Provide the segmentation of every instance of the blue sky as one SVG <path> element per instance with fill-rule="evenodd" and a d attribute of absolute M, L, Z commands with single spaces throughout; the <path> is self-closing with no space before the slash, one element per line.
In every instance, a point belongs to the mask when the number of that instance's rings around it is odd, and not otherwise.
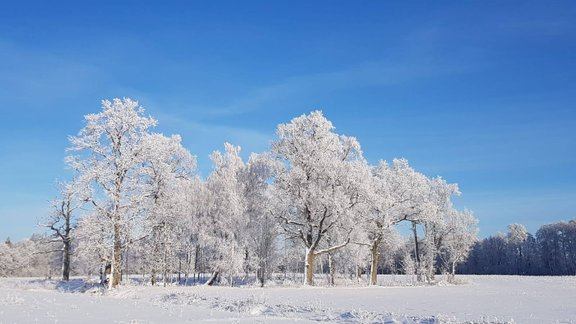
<path fill-rule="evenodd" d="M 430 176 L 441 175 L 449 181 L 459 183 L 463 195 L 456 200 L 457 206 L 472 209 L 480 220 L 481 236 L 490 235 L 515 222 L 524 223 L 533 234 L 541 224 L 576 218 L 576 4 L 572 1 L 395 1 L 230 1 L 190 2 L 102 1 L 86 3 L 79 1 L 14 1 L 0 5 L 0 222 L 0 238 L 22 239 L 37 231 L 36 221 L 48 212 L 48 200 L 55 198 L 55 180 L 68 177 L 63 160 L 68 136 L 76 134 L 83 125 L 83 115 L 99 111 L 102 98 L 129 97 L 138 100 L 159 122 L 158 132 L 182 134 L 185 146 L 198 157 L 201 174 L 205 175 L 212 169 L 207 155 L 227 141 L 242 146 L 245 154 L 267 150 L 277 124 L 319 108 L 335 124 L 337 132 L 358 137 L 369 162 L 405 156 L 416 169 Z"/>

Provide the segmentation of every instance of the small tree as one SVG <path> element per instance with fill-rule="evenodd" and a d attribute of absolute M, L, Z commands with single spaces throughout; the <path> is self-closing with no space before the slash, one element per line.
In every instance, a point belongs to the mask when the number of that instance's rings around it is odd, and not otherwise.
<path fill-rule="evenodd" d="M 478 240 L 478 229 L 477 227 L 478 221 L 468 209 L 462 212 L 454 211 L 450 213 L 446 223 L 448 223 L 447 227 L 451 229 L 443 239 L 442 248 L 442 257 L 446 265 L 449 266 L 449 271 L 452 279 L 454 278 L 457 265 L 465 261 L 474 245 Z"/>
<path fill-rule="evenodd" d="M 68 281 L 70 277 L 71 262 L 72 232 L 74 228 L 74 218 L 76 213 L 86 202 L 90 197 L 89 189 L 78 181 L 71 181 L 73 182 L 60 184 L 60 192 L 61 198 L 52 201 L 52 211 L 43 225 L 53 231 L 56 239 L 62 243 L 62 280 Z"/>

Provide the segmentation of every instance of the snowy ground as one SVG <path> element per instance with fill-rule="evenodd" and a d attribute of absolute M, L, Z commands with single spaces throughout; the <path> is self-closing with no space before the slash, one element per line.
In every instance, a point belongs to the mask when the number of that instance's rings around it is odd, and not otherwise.
<path fill-rule="evenodd" d="M 460 285 L 418 286 L 392 286 L 401 281 L 396 277 L 383 277 L 384 287 L 273 287 L 267 288 L 190 286 L 154 287 L 138 285 L 127 285 L 113 291 L 101 291 L 87 285 L 81 280 L 77 279 L 68 284 L 38 279 L 0 279 L 0 323 L 191 323 L 202 322 L 265 323 L 320 322 L 353 323 L 537 323 L 576 323 L 576 277 L 465 276 L 461 278 L 469 283 Z"/>

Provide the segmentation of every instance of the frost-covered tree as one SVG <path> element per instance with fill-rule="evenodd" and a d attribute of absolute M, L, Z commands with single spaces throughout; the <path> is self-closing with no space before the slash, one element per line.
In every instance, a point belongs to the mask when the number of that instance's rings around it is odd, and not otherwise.
<path fill-rule="evenodd" d="M 542 260 L 543 269 L 547 274 L 556 275 L 576 275 L 576 220 L 569 220 L 571 221 L 544 225 L 537 231 L 536 236 Z"/>
<path fill-rule="evenodd" d="M 203 228 L 202 238 L 212 254 L 210 264 L 213 274 L 207 284 L 212 285 L 222 274 L 231 276 L 241 271 L 245 261 L 244 233 L 248 220 L 245 212 L 246 208 L 240 176 L 244 168 L 244 164 L 240 156 L 240 148 L 225 142 L 225 154 L 215 150 L 211 156 L 214 166 L 214 170 L 207 179 L 208 199 L 206 206 L 207 210 L 202 224 Z"/>
<path fill-rule="evenodd" d="M 440 177 L 429 180 L 428 208 L 426 211 L 426 216 L 423 222 L 425 233 L 425 241 L 424 266 L 425 276 L 428 281 L 434 280 L 436 270 L 436 263 L 442 251 L 442 247 L 448 235 L 456 230 L 459 223 L 455 221 L 460 215 L 454 208 L 451 200 L 452 196 L 459 195 L 460 193 L 457 185 L 448 183 Z M 473 241 L 467 244 L 473 244 Z"/>
<path fill-rule="evenodd" d="M 179 248 L 178 239 L 178 229 L 184 216 L 185 188 L 192 179 L 196 166 L 195 158 L 181 145 L 181 138 L 177 135 L 167 137 L 161 134 L 145 134 L 142 141 L 142 151 L 143 165 L 139 172 L 142 192 L 149 200 L 146 212 L 146 222 L 147 228 L 143 230 L 147 236 L 147 242 L 150 248 L 147 252 L 151 265 L 151 276 L 152 284 L 156 283 L 156 275 L 159 270 L 162 275 L 165 286 L 167 282 L 169 269 L 175 262 Z"/>
<path fill-rule="evenodd" d="M 398 191 L 405 189 L 401 187 L 404 183 L 399 179 L 395 178 L 399 176 L 395 169 L 391 168 L 385 161 L 381 161 L 378 166 L 373 168 L 371 176 L 365 177 L 362 181 L 371 189 L 368 191 L 369 197 L 366 207 L 360 220 L 360 223 L 363 227 L 364 237 L 361 238 L 359 244 L 369 246 L 371 256 L 370 277 L 370 285 L 377 285 L 377 276 L 381 251 L 381 244 L 387 240 L 389 235 L 393 235 L 394 230 L 391 226 L 395 220 L 397 222 L 400 220 L 394 218 L 397 210 L 403 202 L 395 199 L 400 196 Z"/>
<path fill-rule="evenodd" d="M 52 211 L 42 225 L 50 229 L 53 233 L 54 238 L 62 245 L 62 280 L 68 281 L 70 277 L 72 246 L 72 231 L 75 225 L 74 222 L 80 209 L 92 195 L 89 189 L 85 184 L 73 180 L 72 182 L 59 184 L 60 197 L 51 202 Z"/>
<path fill-rule="evenodd" d="M 88 270 L 85 274 L 90 274 L 97 269 L 102 280 L 103 278 L 106 265 L 110 264 L 111 257 L 110 250 L 110 235 L 107 224 L 102 219 L 97 210 L 92 210 L 78 220 L 75 229 L 72 233 L 75 244 L 75 259 L 77 266 Z"/>
<path fill-rule="evenodd" d="M 58 273 L 58 269 L 61 265 L 61 249 L 54 250 L 50 237 L 44 235 L 34 234 L 30 238 L 14 242 L 8 240 L 4 243 L 0 243 L 0 276 L 38 277 L 43 276 L 50 279 L 54 274 Z"/>
<path fill-rule="evenodd" d="M 392 216 L 392 223 L 395 224 L 406 221 L 410 223 L 413 237 L 414 255 L 415 262 L 413 268 L 419 280 L 421 279 L 422 266 L 421 261 L 420 241 L 418 237 L 418 225 L 421 225 L 430 220 L 431 215 L 430 210 L 430 182 L 428 178 L 422 174 L 414 170 L 405 159 L 395 159 L 390 167 L 390 172 L 394 175 L 389 177 L 388 184 L 390 192 L 390 198 L 392 202 L 392 207 L 390 212 Z"/>
<path fill-rule="evenodd" d="M 137 102 L 130 99 L 115 99 L 111 102 L 107 100 L 102 101 L 102 112 L 85 116 L 86 123 L 77 136 L 70 136 L 70 151 L 76 153 L 66 158 L 69 164 L 79 175 L 83 180 L 92 182 L 95 190 L 92 202 L 96 209 L 95 220 L 103 222 L 105 233 L 109 239 L 108 248 L 111 264 L 111 277 L 108 287 L 113 288 L 119 284 L 121 276 L 123 250 L 130 234 L 128 224 L 139 215 L 132 210 L 142 198 L 135 185 L 139 177 L 138 171 L 142 162 L 142 140 L 150 127 L 156 126 L 156 119 L 144 116 L 144 110 Z"/>
<path fill-rule="evenodd" d="M 512 249 L 513 249 L 511 257 L 512 257 L 516 272 L 520 273 L 524 257 L 524 251 L 523 247 L 529 236 L 528 232 L 524 225 L 516 223 L 508 225 L 508 231 L 507 235 L 508 241 Z"/>
<path fill-rule="evenodd" d="M 196 175 L 183 190 L 185 215 L 180 221 L 180 225 L 178 229 L 178 234 L 180 247 L 179 256 L 180 260 L 179 265 L 184 273 L 184 277 L 186 284 L 191 273 L 194 275 L 200 271 L 200 264 L 203 245 L 200 238 L 204 236 L 204 223 L 208 216 L 209 209 L 207 205 L 210 197 L 210 193 L 205 183 Z"/>
<path fill-rule="evenodd" d="M 245 202 L 245 211 L 248 222 L 246 229 L 245 242 L 247 254 L 247 270 L 256 269 L 257 278 L 261 286 L 264 286 L 266 278 L 269 276 L 274 268 L 275 262 L 276 250 L 275 246 L 278 235 L 278 225 L 276 220 L 273 215 L 273 211 L 276 207 L 273 192 L 274 188 L 269 180 L 274 172 L 278 167 L 277 163 L 271 159 L 267 154 L 252 154 L 248 162 L 241 173 L 241 178 L 243 189 L 243 198 Z"/>
<path fill-rule="evenodd" d="M 0 244 L 0 277 L 6 277 L 12 275 L 13 272 L 18 266 L 13 246 L 9 238 L 4 242 Z"/>
<path fill-rule="evenodd" d="M 400 269 L 400 265 L 399 261 L 403 251 L 402 250 L 405 244 L 404 239 L 399 231 L 394 227 L 390 227 L 385 233 L 384 238 L 380 244 L 379 261 L 379 266 L 384 273 L 388 273 L 393 274 L 398 273 Z"/>
<path fill-rule="evenodd" d="M 301 240 L 305 248 L 305 284 L 314 285 L 313 276 L 315 268 L 315 260 L 317 256 L 340 249 L 349 243 L 348 233 L 352 231 L 353 208 L 358 204 L 361 198 L 358 189 L 358 185 L 350 175 L 351 170 L 364 163 L 359 143 L 354 138 L 336 134 L 333 125 L 318 111 L 295 118 L 290 123 L 279 125 L 277 131 L 278 138 L 272 145 L 272 152 L 284 166 L 275 176 L 276 192 L 283 207 L 275 213 L 282 221 L 284 230 L 291 237 Z M 336 233 L 338 230 L 346 233 L 338 242 L 332 241 L 334 245 L 326 246 L 326 238 Z"/>
<path fill-rule="evenodd" d="M 458 264 L 464 262 L 467 258 L 473 246 L 478 240 L 478 221 L 468 209 L 461 212 L 452 209 L 447 215 L 445 219 L 446 223 L 445 227 L 447 230 L 442 238 L 441 249 L 441 256 L 444 262 L 445 266 L 449 271 L 452 279 L 454 278 L 456 270 Z"/>

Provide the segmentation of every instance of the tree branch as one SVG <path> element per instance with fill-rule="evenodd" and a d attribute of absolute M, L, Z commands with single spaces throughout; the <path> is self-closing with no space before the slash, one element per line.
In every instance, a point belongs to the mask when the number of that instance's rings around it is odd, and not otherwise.
<path fill-rule="evenodd" d="M 345 246 L 349 243 L 350 243 L 350 238 L 348 238 L 344 243 L 325 249 L 319 250 L 314 253 L 315 256 L 331 252 L 337 250 L 344 247 Z"/>

